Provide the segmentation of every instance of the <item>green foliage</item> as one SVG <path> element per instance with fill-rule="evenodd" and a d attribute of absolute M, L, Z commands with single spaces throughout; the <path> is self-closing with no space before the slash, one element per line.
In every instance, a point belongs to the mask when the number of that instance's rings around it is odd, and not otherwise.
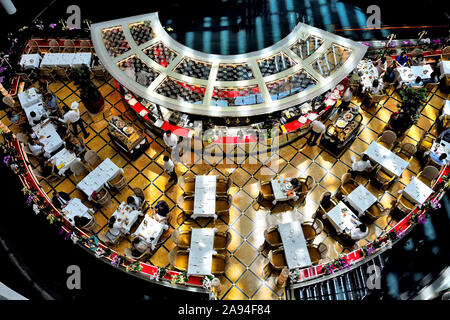
<path fill-rule="evenodd" d="M 420 116 L 420 112 L 424 105 L 426 98 L 426 88 L 415 88 L 409 87 L 404 90 L 400 90 L 400 95 L 402 99 L 402 103 L 399 108 L 399 113 L 400 113 L 406 116 L 405 118 L 408 123 L 408 127 L 409 127 L 416 123 L 416 122 Z"/>
<path fill-rule="evenodd" d="M 71 77 L 74 81 L 75 84 L 81 92 L 80 97 L 84 104 L 91 104 L 97 102 L 100 96 L 100 93 L 91 80 L 91 73 L 87 65 L 82 65 L 81 67 L 72 69 Z"/>

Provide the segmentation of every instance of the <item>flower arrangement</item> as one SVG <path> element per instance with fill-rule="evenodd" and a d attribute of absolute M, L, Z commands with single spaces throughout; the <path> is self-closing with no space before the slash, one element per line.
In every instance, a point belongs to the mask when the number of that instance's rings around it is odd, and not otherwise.
<path fill-rule="evenodd" d="M 442 207 L 441 206 L 441 205 L 437 199 L 430 199 L 424 203 L 422 207 L 425 209 L 432 210 L 436 210 Z"/>
<path fill-rule="evenodd" d="M 301 273 L 299 269 L 291 269 L 289 273 L 289 277 L 292 282 L 294 282 L 298 281 L 301 275 Z"/>
<path fill-rule="evenodd" d="M 211 275 L 207 275 L 203 277 L 202 282 L 202 287 L 203 287 L 209 290 L 211 287 L 211 283 L 214 278 L 215 277 Z"/>
<path fill-rule="evenodd" d="M 189 280 L 186 271 L 183 272 L 177 275 L 173 276 L 172 277 L 171 282 L 172 286 L 174 284 L 184 284 Z"/>

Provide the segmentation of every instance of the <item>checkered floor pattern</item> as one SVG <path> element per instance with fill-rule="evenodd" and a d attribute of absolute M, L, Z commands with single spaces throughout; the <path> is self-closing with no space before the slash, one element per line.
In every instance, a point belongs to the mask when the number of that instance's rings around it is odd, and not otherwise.
<path fill-rule="evenodd" d="M 85 141 L 88 148 L 97 151 L 102 158 L 109 158 L 123 170 L 129 187 L 119 193 L 113 193 L 112 205 L 96 210 L 95 216 L 100 226 L 96 232 L 104 231 L 108 219 L 122 201 L 132 194 L 132 188 L 137 187 L 144 189 L 147 201 L 151 204 L 163 199 L 169 203 L 171 211 L 168 230 L 163 234 L 162 245 L 153 253 L 148 262 L 161 267 L 169 266 L 168 254 L 175 246 L 170 237 L 173 230 L 194 227 L 216 227 L 221 231 L 229 231 L 233 238 L 227 251 L 229 261 L 225 274 L 221 279 L 224 289 L 220 298 L 225 299 L 285 299 L 285 291 L 275 289 L 276 273 L 263 270 L 267 260 L 268 251 L 262 247 L 264 243 L 264 230 L 270 225 L 297 219 L 308 220 L 315 211 L 321 194 L 326 191 L 336 192 L 340 185 L 340 177 L 350 169 L 351 156 L 358 157 L 383 130 L 391 114 L 400 102 L 400 97 L 393 89 L 389 89 L 387 98 L 372 110 L 362 109 L 363 123 L 357 138 L 351 146 L 337 158 L 319 146 L 307 147 L 303 138 L 281 149 L 277 156 L 264 163 L 254 159 L 251 165 L 247 159 L 235 157 L 235 164 L 226 164 L 211 156 L 205 157 L 206 162 L 195 156 L 195 163 L 190 165 L 176 163 L 176 170 L 179 176 L 184 175 L 214 174 L 229 177 L 233 182 L 230 191 L 233 198 L 229 217 L 222 219 L 202 219 L 194 221 L 183 216 L 179 200 L 183 192 L 179 185 L 168 184 L 169 177 L 163 173 L 163 155 L 167 154 L 162 139 L 153 140 L 145 154 L 135 161 L 131 161 L 119 153 L 108 138 L 106 126 L 108 117 L 119 115 L 143 128 L 132 109 L 126 106 L 114 84 L 114 80 L 104 81 L 93 79 L 104 97 L 107 107 L 107 116 L 92 120 L 81 103 L 82 118 L 85 122 L 90 135 Z M 258 194 L 258 181 L 266 181 L 277 174 L 293 177 L 311 175 L 317 183 L 304 202 L 294 211 L 295 204 L 282 203 L 269 207 L 255 205 Z M 416 125 L 409 130 L 404 142 L 417 143 L 425 130 L 437 135 L 434 123 L 447 96 L 434 88 L 428 95 L 427 102 Z M 381 202 L 387 204 L 396 197 L 398 193 L 420 169 L 420 163 L 414 159 L 399 181 L 385 191 L 374 188 L 366 178 L 357 178 L 375 195 L 382 196 Z M 50 185 L 41 180 L 44 190 L 51 196 L 55 190 L 68 192 L 72 197 L 79 197 L 88 207 L 94 207 L 87 200 L 86 196 L 76 189 L 76 180 L 70 176 Z M 74 101 L 80 101 L 79 93 L 72 82 L 57 81 L 50 83 L 50 89 L 55 92 L 61 104 L 70 105 Z M 350 251 L 324 231 L 313 242 L 317 244 L 323 242 L 328 246 L 328 260 Z M 358 244 L 363 245 L 376 237 L 395 223 L 390 216 L 384 216 L 370 226 L 370 235 Z M 2 110 L 0 114 L 2 121 L 16 133 L 19 129 L 10 123 Z M 130 240 L 126 239 L 113 249 L 121 252 L 130 245 Z M 277 161 L 278 171 L 262 172 L 272 161 Z M 362 102 L 355 97 L 352 102 L 358 105 Z M 37 167 L 37 160 L 31 159 L 33 166 Z"/>

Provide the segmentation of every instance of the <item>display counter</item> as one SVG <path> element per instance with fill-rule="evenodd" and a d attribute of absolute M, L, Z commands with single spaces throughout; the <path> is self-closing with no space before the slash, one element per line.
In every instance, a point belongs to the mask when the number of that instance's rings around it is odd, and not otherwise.
<path fill-rule="evenodd" d="M 119 117 L 112 117 L 107 126 L 108 135 L 113 143 L 117 147 L 131 159 L 136 159 L 145 152 L 145 150 L 149 148 L 149 143 L 141 131 L 137 128 Z"/>

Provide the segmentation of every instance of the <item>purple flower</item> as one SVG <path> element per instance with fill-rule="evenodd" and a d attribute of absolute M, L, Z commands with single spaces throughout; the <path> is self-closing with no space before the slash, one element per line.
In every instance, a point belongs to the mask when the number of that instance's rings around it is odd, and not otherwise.
<path fill-rule="evenodd" d="M 364 45 L 369 47 L 373 47 L 372 46 L 369 42 L 363 42 L 365 43 L 361 43 Z"/>
<path fill-rule="evenodd" d="M 7 67 L 4 67 L 0 68 L 0 73 L 2 73 L 7 70 Z"/>
<path fill-rule="evenodd" d="M 3 83 L 5 77 L 0 77 L 0 83 Z"/>
<path fill-rule="evenodd" d="M 419 217 L 418 221 L 420 224 L 424 224 L 427 220 L 427 219 L 426 215 L 423 215 Z"/>
<path fill-rule="evenodd" d="M 17 43 L 18 39 L 19 38 L 15 38 L 11 41 L 14 43 Z"/>
<path fill-rule="evenodd" d="M 9 162 L 11 157 L 12 156 L 8 155 L 4 157 L 3 162 L 7 167 L 9 164 Z"/>
<path fill-rule="evenodd" d="M 29 195 L 26 201 L 27 206 L 30 206 L 34 198 L 32 195 Z"/>
<path fill-rule="evenodd" d="M 41 30 L 45 29 L 44 28 L 44 25 L 42 24 L 37 24 L 36 27 Z"/>
<path fill-rule="evenodd" d="M 48 26 L 53 29 L 54 28 L 58 25 L 56 23 L 52 23 Z"/>
<path fill-rule="evenodd" d="M 432 43 L 439 44 L 441 43 L 441 40 L 439 39 L 437 39 L 432 41 L 434 42 Z"/>
<path fill-rule="evenodd" d="M 404 41 L 402 42 L 404 45 L 408 45 L 412 43 L 411 41 Z"/>
<path fill-rule="evenodd" d="M 74 27 L 70 27 L 69 30 L 71 31 L 75 29 Z"/>

